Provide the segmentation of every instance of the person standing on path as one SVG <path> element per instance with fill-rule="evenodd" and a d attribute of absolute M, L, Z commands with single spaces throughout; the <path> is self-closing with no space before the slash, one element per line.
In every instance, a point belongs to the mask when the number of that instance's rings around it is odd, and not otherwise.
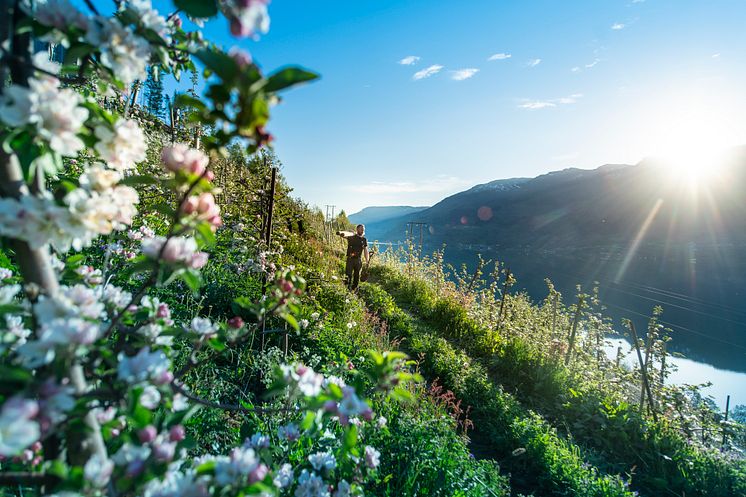
<path fill-rule="evenodd" d="M 357 224 L 355 234 L 349 232 L 339 231 L 336 233 L 347 240 L 346 265 L 345 269 L 346 277 L 346 283 L 349 290 L 356 291 L 359 283 L 364 256 L 366 263 L 369 261 L 369 254 L 367 246 L 367 240 L 364 235 L 365 229 L 364 224 Z"/>

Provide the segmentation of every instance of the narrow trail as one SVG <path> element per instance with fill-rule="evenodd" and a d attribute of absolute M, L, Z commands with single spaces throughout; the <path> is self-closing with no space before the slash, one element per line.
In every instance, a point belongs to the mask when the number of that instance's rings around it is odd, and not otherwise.
<path fill-rule="evenodd" d="M 402 339 L 401 347 L 417 361 L 423 375 L 430 383 L 436 380 L 445 388 L 453 392 L 463 404 L 472 406 L 471 414 L 475 427 L 470 437 L 470 447 L 475 457 L 497 461 L 510 480 L 512 494 L 614 496 L 633 495 L 617 475 L 604 474 L 583 456 L 584 451 L 571 441 L 559 436 L 556 430 L 540 416 L 520 403 L 514 396 L 507 393 L 490 376 L 481 361 L 470 356 L 463 349 L 440 336 L 443 331 L 435 329 L 419 316 L 418 308 L 411 306 L 401 307 L 394 297 L 375 283 L 374 277 L 359 292 L 368 309 L 388 324 L 390 333 Z"/>

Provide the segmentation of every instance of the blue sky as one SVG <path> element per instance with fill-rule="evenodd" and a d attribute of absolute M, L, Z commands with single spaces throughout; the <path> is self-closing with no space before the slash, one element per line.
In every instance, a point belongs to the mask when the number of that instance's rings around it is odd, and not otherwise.
<path fill-rule="evenodd" d="M 502 1 L 380 0 L 332 1 L 275 0 L 270 4 L 271 30 L 259 40 L 240 42 L 267 71 L 292 62 L 320 72 L 322 80 L 290 92 L 275 110 L 269 128 L 276 137 L 275 148 L 284 165 L 283 171 L 298 196 L 314 205 L 334 204 L 350 213 L 368 205 L 428 205 L 475 184 L 501 178 L 536 175 L 570 166 L 593 168 L 606 163 L 635 163 L 646 156 L 698 153 L 746 143 L 746 3 L 741 0 L 595 0 L 573 1 L 528 0 Z M 207 24 L 207 35 L 226 46 L 235 44 L 223 20 Z M 431 76 L 414 79 L 415 74 L 433 66 L 443 66 Z M 399 62 L 407 56 L 419 57 L 410 66 Z"/>

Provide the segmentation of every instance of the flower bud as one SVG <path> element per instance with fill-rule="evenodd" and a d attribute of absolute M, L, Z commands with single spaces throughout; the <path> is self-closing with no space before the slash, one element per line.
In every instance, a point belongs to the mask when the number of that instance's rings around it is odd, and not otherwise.
<path fill-rule="evenodd" d="M 143 444 L 152 442 L 156 438 L 157 434 L 157 429 L 153 425 L 149 425 L 142 429 L 138 433 L 138 438 Z"/>
<path fill-rule="evenodd" d="M 235 316 L 228 321 L 228 325 L 230 328 L 237 329 L 241 329 L 245 324 L 242 318 L 238 316 Z"/>
<path fill-rule="evenodd" d="M 186 435 L 184 426 L 179 424 L 172 427 L 169 431 L 169 439 L 173 442 L 178 442 L 184 440 Z"/>

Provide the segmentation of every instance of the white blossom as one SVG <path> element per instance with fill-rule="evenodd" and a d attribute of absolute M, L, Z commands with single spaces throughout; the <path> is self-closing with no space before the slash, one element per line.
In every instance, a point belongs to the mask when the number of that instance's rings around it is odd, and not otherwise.
<path fill-rule="evenodd" d="M 15 284 L 13 285 L 7 285 L 0 287 L 0 305 L 5 305 L 10 304 L 21 289 L 21 285 Z"/>
<path fill-rule="evenodd" d="M 330 497 L 328 486 L 322 478 L 314 473 L 307 470 L 303 469 L 300 476 L 298 478 L 298 485 L 294 494 L 295 497 Z"/>
<path fill-rule="evenodd" d="M 229 458 L 223 457 L 217 459 L 217 463 L 215 469 L 215 480 L 220 485 L 228 485 L 234 482 L 240 477 L 247 476 L 260 465 L 260 461 L 252 448 L 234 448 Z"/>
<path fill-rule="evenodd" d="M 68 0 L 43 0 L 38 2 L 33 13 L 36 20 L 41 24 L 46 26 L 55 28 L 62 31 L 66 31 L 72 28 L 83 30 L 88 29 L 88 18 L 82 13 Z"/>
<path fill-rule="evenodd" d="M 288 486 L 292 483 L 294 475 L 292 466 L 288 463 L 284 463 L 281 467 L 275 474 L 273 481 L 274 485 L 279 488 L 284 488 Z"/>
<path fill-rule="evenodd" d="M 165 18 L 158 13 L 158 11 L 153 8 L 150 0 L 130 0 L 129 5 L 138 15 L 140 21 L 144 27 L 155 32 L 169 44 L 171 41 L 170 27 Z"/>
<path fill-rule="evenodd" d="M 87 461 L 84 467 L 84 475 L 87 482 L 91 483 L 94 487 L 101 488 L 105 487 L 109 481 L 114 468 L 114 463 L 110 460 L 98 454 L 95 454 Z"/>
<path fill-rule="evenodd" d="M 364 450 L 364 457 L 366 465 L 369 469 L 376 469 L 380 463 L 380 452 L 371 446 L 366 446 Z"/>
<path fill-rule="evenodd" d="M 351 485 L 345 480 L 340 480 L 337 486 L 337 489 L 333 495 L 333 497 L 351 497 Z"/>
<path fill-rule="evenodd" d="M 129 383 L 137 383 L 162 377 L 170 369 L 170 361 L 162 351 L 150 352 L 150 347 L 145 347 L 138 352 L 135 356 L 127 357 L 121 352 L 118 357 L 119 362 L 118 369 L 118 378 Z"/>
<path fill-rule="evenodd" d="M 170 237 L 166 243 L 166 237 L 156 236 L 142 240 L 142 250 L 143 254 L 153 259 L 158 259 L 159 257 L 166 262 L 174 264 L 180 263 L 197 270 L 206 264 L 207 254 L 199 251 L 195 239 L 190 237 Z"/>
<path fill-rule="evenodd" d="M 98 140 L 94 148 L 109 167 L 121 172 L 132 169 L 136 164 L 145 160 L 147 147 L 144 133 L 134 120 L 120 119 L 114 124 L 113 129 L 103 125 L 98 125 L 93 132 Z"/>
<path fill-rule="evenodd" d="M 308 456 L 308 459 L 313 468 L 318 471 L 325 470 L 330 471 L 336 468 L 336 460 L 333 455 L 329 452 L 318 452 Z"/>
<path fill-rule="evenodd" d="M 116 465 L 121 466 L 128 465 L 133 462 L 146 460 L 151 455 L 151 448 L 147 446 L 134 445 L 134 444 L 128 442 L 123 445 L 114 455 L 111 459 Z"/>
<path fill-rule="evenodd" d="M 94 46 L 98 47 L 101 53 L 100 60 L 102 64 L 110 70 L 116 78 L 126 85 L 130 85 L 136 80 L 145 78 L 147 65 L 150 59 L 150 47 L 147 41 L 135 34 L 131 28 L 122 26 L 118 20 L 99 17 L 91 24 L 86 36 L 86 41 Z"/>
<path fill-rule="evenodd" d="M 149 385 L 144 388 L 142 393 L 139 399 L 140 404 L 144 407 L 150 410 L 156 409 L 159 405 L 161 400 L 161 395 L 158 389 L 151 385 Z"/>
<path fill-rule="evenodd" d="M 197 477 L 193 471 L 182 472 L 169 470 L 164 476 L 162 480 L 154 479 L 148 482 L 143 494 L 144 497 L 207 497 L 212 494 L 208 490 L 206 477 Z"/>
<path fill-rule="evenodd" d="M 190 331 L 191 331 L 201 336 L 201 337 L 208 338 L 215 335 L 219 329 L 217 325 L 213 323 L 209 318 L 205 318 L 197 316 L 193 318 L 191 322 Z"/>
<path fill-rule="evenodd" d="M 0 413 L 0 455 L 5 456 L 15 456 L 39 439 L 40 435 L 40 428 L 38 423 L 32 419 L 38 411 L 38 404 L 34 401 L 26 399 L 16 398 L 11 398 L 4 404 Z"/>
<path fill-rule="evenodd" d="M 11 278 L 13 276 L 13 272 L 9 269 L 0 267 L 0 280 L 3 280 Z"/>
<path fill-rule="evenodd" d="M 255 433 L 247 440 L 248 446 L 249 446 L 255 449 L 268 448 L 270 445 L 270 439 L 268 436 L 261 433 Z"/>

